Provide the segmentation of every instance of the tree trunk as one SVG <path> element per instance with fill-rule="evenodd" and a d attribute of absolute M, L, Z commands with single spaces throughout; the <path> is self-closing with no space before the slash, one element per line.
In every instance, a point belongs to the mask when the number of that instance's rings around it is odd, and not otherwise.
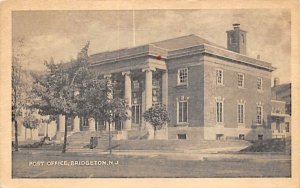
<path fill-rule="evenodd" d="M 25 140 L 29 139 L 27 137 L 27 130 L 26 126 L 24 130 L 25 134 Z"/>
<path fill-rule="evenodd" d="M 64 140 L 62 152 L 63 153 L 67 152 L 66 151 L 67 139 L 67 121 L 68 117 L 69 116 L 65 115 L 65 129 L 64 136 Z"/>
<path fill-rule="evenodd" d="M 46 123 L 46 136 L 48 139 L 48 123 Z"/>
<path fill-rule="evenodd" d="M 111 122 L 109 119 L 109 153 L 112 154 L 111 141 Z"/>
<path fill-rule="evenodd" d="M 18 151 L 18 124 L 16 119 L 14 120 L 15 124 L 14 122 L 15 126 L 15 137 L 14 150 L 17 151 Z"/>
<path fill-rule="evenodd" d="M 156 126 L 154 126 L 154 140 L 156 140 Z"/>
<path fill-rule="evenodd" d="M 32 132 L 32 128 L 31 130 L 30 128 L 31 140 L 33 140 Z"/>

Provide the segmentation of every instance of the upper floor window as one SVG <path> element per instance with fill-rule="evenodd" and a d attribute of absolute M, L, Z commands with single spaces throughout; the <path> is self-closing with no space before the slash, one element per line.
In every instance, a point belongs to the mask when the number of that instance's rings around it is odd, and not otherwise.
<path fill-rule="evenodd" d="M 186 68 L 181 68 L 183 69 L 178 69 L 178 84 L 181 85 L 186 85 L 188 82 L 188 69 Z"/>
<path fill-rule="evenodd" d="M 223 85 L 223 70 L 219 69 L 217 69 L 216 72 L 216 84 L 219 85 Z"/>
<path fill-rule="evenodd" d="M 257 88 L 258 90 L 262 90 L 262 78 L 258 77 L 257 80 Z"/>
<path fill-rule="evenodd" d="M 244 88 L 244 74 L 240 73 L 238 73 L 238 87 L 243 88 Z"/>

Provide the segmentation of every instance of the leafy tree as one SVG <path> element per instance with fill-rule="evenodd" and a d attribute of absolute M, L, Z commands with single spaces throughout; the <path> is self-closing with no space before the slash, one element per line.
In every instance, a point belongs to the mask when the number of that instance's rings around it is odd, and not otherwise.
<path fill-rule="evenodd" d="M 164 125 L 170 121 L 169 114 L 164 105 L 160 106 L 156 105 L 157 106 L 153 106 L 146 111 L 144 112 L 143 116 L 146 122 L 148 122 L 153 126 L 154 130 L 154 138 L 156 138 L 156 130 L 160 130 L 162 127 Z"/>
<path fill-rule="evenodd" d="M 110 154 L 112 153 L 111 140 L 111 129 L 110 131 L 111 124 L 112 122 L 123 121 L 124 121 L 130 118 L 128 115 L 127 111 L 128 107 L 127 103 L 125 99 L 117 98 L 113 98 L 113 85 L 110 78 L 108 78 L 106 79 L 105 100 L 102 104 L 101 110 L 103 115 L 102 116 L 103 120 L 107 121 L 109 124 L 109 148 Z"/>
<path fill-rule="evenodd" d="M 119 120 L 125 120 L 127 117 L 126 111 L 127 107 L 125 100 L 117 98 L 113 99 L 112 94 L 113 86 L 110 79 L 109 80 L 101 79 L 99 75 L 88 67 L 88 53 L 89 41 L 81 51 L 80 51 L 76 60 L 71 60 L 71 62 L 67 64 L 55 64 L 52 59 L 49 64 L 47 61 L 45 64 L 48 70 L 47 74 L 40 76 L 35 75 L 34 93 L 36 94 L 36 100 L 34 107 L 38 109 L 41 115 L 56 115 L 61 114 L 65 115 L 67 121 L 67 117 L 82 116 L 89 118 L 99 118 L 110 123 Z M 66 152 L 67 134 L 67 126 L 65 126 L 64 143 L 62 153 Z"/>
<path fill-rule="evenodd" d="M 64 64 L 63 63 L 55 64 L 52 58 L 49 64 L 46 60 L 45 64 L 47 68 L 47 74 L 41 76 L 33 75 L 35 79 L 34 88 L 34 92 L 36 96 L 36 99 L 33 107 L 39 109 L 39 114 L 44 115 L 56 115 L 60 114 L 65 115 L 65 123 L 67 123 L 68 117 L 73 117 L 77 115 L 77 110 L 78 110 L 76 98 L 76 94 L 78 85 L 80 85 L 85 76 L 88 75 L 87 60 L 87 56 L 89 45 L 89 41 L 81 51 L 78 55 L 77 60 L 72 60 L 70 63 Z M 65 125 L 64 136 L 64 140 L 62 152 L 64 153 L 66 152 L 67 138 L 67 125 Z"/>
<path fill-rule="evenodd" d="M 25 78 L 26 78 L 25 72 L 22 68 L 21 64 L 24 63 L 24 58 L 25 56 L 23 52 L 24 44 L 24 39 L 20 38 L 17 42 L 17 46 L 13 48 L 12 63 L 12 117 L 12 121 L 14 125 L 15 138 L 14 143 L 14 150 L 18 152 L 18 119 L 22 116 L 22 112 L 29 106 L 31 100 L 30 91 L 30 86 L 26 82 Z"/>
<path fill-rule="evenodd" d="M 97 119 L 101 119 L 109 124 L 109 142 L 110 154 L 111 152 L 111 133 L 110 126 L 111 128 L 111 123 L 119 121 L 126 121 L 129 117 L 127 113 L 128 106 L 125 100 L 120 98 L 113 98 L 113 90 L 114 84 L 112 83 L 110 78 L 104 79 L 100 79 L 99 75 L 98 75 L 93 72 L 90 77 L 90 79 L 85 79 L 82 83 L 78 88 L 79 89 L 77 92 L 78 94 L 76 98 L 78 102 L 78 112 L 81 116 L 90 117 Z"/>
<path fill-rule="evenodd" d="M 39 125 L 41 122 L 41 118 L 39 117 L 38 116 L 36 109 L 28 109 L 24 112 L 24 116 L 23 125 L 26 129 L 30 129 L 31 137 L 32 140 L 32 130 L 37 129 Z"/>

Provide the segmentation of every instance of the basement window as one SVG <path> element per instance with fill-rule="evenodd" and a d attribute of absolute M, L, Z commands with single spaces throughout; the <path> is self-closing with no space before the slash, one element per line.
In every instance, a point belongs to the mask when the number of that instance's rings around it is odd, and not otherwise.
<path fill-rule="evenodd" d="M 245 140 L 245 135 L 243 134 L 239 134 L 239 140 Z"/>
<path fill-rule="evenodd" d="M 224 134 L 216 134 L 216 140 L 223 140 L 224 138 Z"/>
<path fill-rule="evenodd" d="M 187 135 L 185 134 L 178 134 L 177 136 L 179 140 L 186 140 L 187 139 Z"/>

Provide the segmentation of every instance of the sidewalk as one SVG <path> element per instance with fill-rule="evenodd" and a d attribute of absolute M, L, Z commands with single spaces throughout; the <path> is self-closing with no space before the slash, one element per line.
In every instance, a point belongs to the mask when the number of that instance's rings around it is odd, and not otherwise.
<path fill-rule="evenodd" d="M 235 147 L 230 150 L 226 149 L 226 150 L 219 148 L 219 150 L 213 149 L 191 150 L 112 150 L 112 155 L 121 157 L 124 156 L 138 157 L 155 158 L 163 158 L 171 160 L 197 160 L 204 161 L 202 160 L 217 161 L 222 160 L 226 161 L 249 160 L 261 161 L 268 160 L 291 160 L 291 156 L 283 153 L 243 153 L 237 152 L 237 148 Z M 30 154 L 38 154 L 48 156 L 52 156 L 89 157 L 94 157 L 98 155 L 102 155 L 109 156 L 109 150 L 93 149 L 76 149 L 69 150 L 65 153 L 61 153 L 61 151 L 34 150 L 23 150 L 23 149 L 19 151 Z"/>

